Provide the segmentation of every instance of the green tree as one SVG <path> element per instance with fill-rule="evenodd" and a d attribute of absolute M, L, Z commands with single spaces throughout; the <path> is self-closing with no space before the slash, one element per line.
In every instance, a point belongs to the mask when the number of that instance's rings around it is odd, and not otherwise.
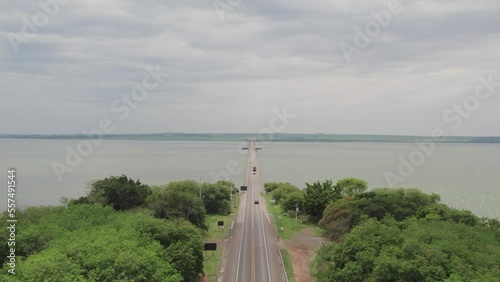
<path fill-rule="evenodd" d="M 359 210 L 358 215 L 365 214 L 380 220 L 388 214 L 393 215 L 395 219 L 400 221 L 417 214 L 420 209 L 437 203 L 440 199 L 438 195 L 434 194 L 429 195 L 424 193 L 417 189 L 404 189 L 400 188 L 396 189 L 390 188 L 378 188 L 380 189 L 375 189 L 370 192 L 360 194 L 355 196 L 357 200 L 356 208 Z M 353 224 L 356 224 L 357 218 L 353 218 Z"/>
<path fill-rule="evenodd" d="M 428 195 L 416 189 L 385 189 L 374 189 L 373 191 L 347 196 L 339 200 L 331 202 L 324 211 L 323 216 L 319 223 L 324 228 L 328 230 L 330 235 L 330 239 L 337 240 L 358 224 L 365 218 L 376 218 L 378 221 L 388 215 L 393 216 L 398 222 L 413 216 L 425 217 L 428 214 L 436 212 L 445 214 L 449 212 L 443 212 L 443 207 L 437 204 L 440 197 L 434 194 Z M 462 214 L 462 220 L 467 222 L 471 220 L 466 214 Z M 443 205 L 448 210 L 449 208 Z"/>
<path fill-rule="evenodd" d="M 320 219 L 323 214 L 324 209 L 325 209 L 329 202 L 337 199 L 337 198 L 333 190 L 333 185 L 331 180 L 327 180 L 322 183 L 318 181 L 312 184 L 306 183 L 306 187 L 304 191 L 304 209 L 305 213 L 315 218 Z"/>
<path fill-rule="evenodd" d="M 347 178 L 337 181 L 337 182 L 334 188 L 335 191 L 340 191 L 341 196 L 351 196 L 365 192 L 368 188 L 367 182 L 363 180 L 354 178 Z"/>
<path fill-rule="evenodd" d="M 217 185 L 226 187 L 228 190 L 233 191 L 231 190 L 236 189 L 238 190 L 234 183 L 226 180 L 220 180 L 215 183 L 216 185 L 217 183 Z"/>
<path fill-rule="evenodd" d="M 492 233 L 480 226 L 471 226 L 450 221 L 430 221 L 422 219 L 409 218 L 403 221 L 397 221 L 392 217 L 386 217 L 379 221 L 374 218 L 364 220 L 341 239 L 339 243 L 329 243 L 320 249 L 316 258 L 317 281 L 321 282 L 338 281 L 452 281 L 495 281 L 493 277 L 500 277 L 500 245 L 498 240 Z"/>
<path fill-rule="evenodd" d="M 461 210 L 455 209 L 439 203 L 435 203 L 421 208 L 417 211 L 417 216 L 420 218 L 424 218 L 427 220 L 445 220 L 452 221 L 457 223 L 461 223 L 472 226 L 479 225 L 482 220 L 471 212 L 466 210 Z"/>
<path fill-rule="evenodd" d="M 199 274 L 203 274 L 203 243 L 200 230 L 191 224 L 187 223 L 183 220 L 172 222 L 174 221 L 159 220 L 143 214 L 136 214 L 133 216 L 129 216 L 125 225 L 138 230 L 141 234 L 147 238 L 151 238 L 159 242 L 165 249 L 165 254 L 166 260 L 172 264 L 177 269 L 184 279 L 184 281 L 193 281 L 197 279 Z"/>
<path fill-rule="evenodd" d="M 291 211 L 295 211 L 296 207 L 298 207 L 301 211 L 303 208 L 304 198 L 304 194 L 301 190 L 293 192 L 283 195 L 280 201 L 280 204 L 284 212 Z"/>
<path fill-rule="evenodd" d="M 301 190 L 297 187 L 289 183 L 279 183 L 278 187 L 270 192 L 271 197 L 278 203 L 280 203 L 282 197 L 285 195 L 296 192 L 300 192 Z"/>
<path fill-rule="evenodd" d="M 215 184 L 207 183 L 202 184 L 202 195 L 203 203 L 207 213 L 219 214 L 224 215 L 228 213 L 231 209 L 231 190 L 235 188 L 231 182 L 225 181 L 219 181 Z"/>
<path fill-rule="evenodd" d="M 180 181 L 176 181 L 170 182 L 165 186 L 164 187 L 165 189 L 174 191 L 183 192 L 189 193 L 195 195 L 199 195 L 200 189 L 200 183 L 192 180 L 184 180 Z"/>
<path fill-rule="evenodd" d="M 278 188 L 282 183 L 276 182 L 268 182 L 270 183 L 265 183 L 264 185 L 264 189 L 266 193 L 269 193 Z"/>
<path fill-rule="evenodd" d="M 135 181 L 122 174 L 120 177 L 112 176 L 103 180 L 98 180 L 91 184 L 91 190 L 88 196 L 88 200 L 91 202 L 98 203 L 111 206 L 117 210 L 129 210 L 136 207 L 141 206 L 145 203 L 145 200 L 151 191 L 148 185 L 142 184 L 139 180 Z M 82 200 L 77 200 L 77 202 L 82 202 Z"/>
<path fill-rule="evenodd" d="M 34 207 L 18 212 L 19 225 L 16 247 L 18 257 L 16 278 L 9 277 L 3 269 L 0 275 L 0 281 L 194 281 L 203 271 L 203 244 L 200 230 L 186 221 L 179 219 L 168 221 L 154 218 L 143 210 L 119 212 L 110 207 L 97 204 L 89 205 L 82 204 L 65 207 Z M 1 217 L 6 220 L 6 212 Z"/>
<path fill-rule="evenodd" d="M 330 240 L 338 241 L 340 238 L 351 230 L 352 219 L 353 213 L 356 213 L 355 207 L 356 201 L 351 197 L 345 197 L 337 201 L 331 203 L 324 209 L 323 216 L 319 222 L 320 226 L 328 231 L 328 235 Z"/>
<path fill-rule="evenodd" d="M 92 203 L 88 196 L 82 196 L 84 197 L 80 197 L 77 199 L 68 199 L 68 200 L 63 202 L 63 204 L 72 205 L 86 204 L 90 204 Z"/>
<path fill-rule="evenodd" d="M 184 218 L 200 228 L 207 230 L 208 227 L 205 224 L 206 211 L 204 207 L 202 199 L 188 191 L 170 189 L 171 185 L 166 187 L 154 187 L 151 194 L 147 200 L 147 207 L 153 211 L 155 217 L 168 219 L 179 218 Z"/>
<path fill-rule="evenodd" d="M 140 238 L 133 229 L 123 230 L 112 229 L 103 227 L 92 230 L 80 230 L 69 233 L 57 240 L 47 249 L 32 255 L 18 265 L 20 281 L 60 281 L 115 281 L 119 280 L 132 281 L 182 281 L 181 277 L 170 263 L 162 258 L 163 250 L 160 244 L 151 241 L 147 238 Z"/>

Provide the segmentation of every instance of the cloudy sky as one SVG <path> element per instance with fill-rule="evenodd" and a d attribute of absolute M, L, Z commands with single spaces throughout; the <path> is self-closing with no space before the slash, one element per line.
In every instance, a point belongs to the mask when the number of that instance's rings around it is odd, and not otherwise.
<path fill-rule="evenodd" d="M 391 11 L 386 0 L 216 0 L 183 1 L 165 0 L 134 1 L 128 0 L 40 0 L 53 4 L 42 7 L 38 1 L 0 0 L 0 133 L 74 133 L 97 128 L 100 120 L 108 117 L 116 126 L 115 133 L 178 132 L 256 132 L 269 126 L 276 109 L 296 116 L 283 132 L 317 133 L 430 135 L 434 128 L 443 128 L 449 135 L 477 135 L 500 136 L 500 22 L 500 1 L 496 0 L 425 0 L 403 1 Z M 148 75 L 145 69 L 159 66 L 163 77 L 158 87 L 148 92 L 145 99 L 128 107 L 130 112 L 125 118 L 115 110 L 134 89 L 140 89 Z M 481 77 L 495 81 L 490 89 L 481 86 Z M 469 104 L 459 115 L 455 106 L 464 103 Z M 473 96 L 479 86 L 482 100 Z"/>

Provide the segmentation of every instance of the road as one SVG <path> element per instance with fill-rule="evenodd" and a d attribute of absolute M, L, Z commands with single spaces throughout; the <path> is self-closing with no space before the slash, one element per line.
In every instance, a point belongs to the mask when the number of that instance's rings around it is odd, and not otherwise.
<path fill-rule="evenodd" d="M 240 205 L 238 211 L 238 215 L 232 229 L 232 235 L 228 242 L 218 281 L 225 282 L 272 282 L 286 282 L 282 261 L 280 256 L 277 236 L 271 216 L 267 212 L 265 205 L 265 199 L 261 196 L 262 188 L 259 172 L 260 172 L 256 155 L 255 143 L 251 140 L 248 150 L 247 171 L 244 182 L 248 190 L 240 196 Z M 253 167 L 257 168 L 256 174 L 251 171 Z"/>

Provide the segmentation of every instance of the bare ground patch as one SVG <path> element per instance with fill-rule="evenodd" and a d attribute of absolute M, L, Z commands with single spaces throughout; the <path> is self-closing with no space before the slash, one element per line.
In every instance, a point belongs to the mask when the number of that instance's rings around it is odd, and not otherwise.
<path fill-rule="evenodd" d="M 320 246 L 326 242 L 326 238 L 319 237 L 313 234 L 311 228 L 304 228 L 298 235 L 291 239 L 285 241 L 287 251 L 289 252 L 292 260 L 293 269 L 295 280 L 297 282 L 310 282 L 314 280 L 309 273 L 309 265 L 313 257 L 314 253 Z"/>

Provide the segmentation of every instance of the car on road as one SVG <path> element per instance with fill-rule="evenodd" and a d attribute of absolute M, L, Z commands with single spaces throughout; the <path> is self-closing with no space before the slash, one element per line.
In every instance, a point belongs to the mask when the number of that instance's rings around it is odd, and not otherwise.
<path fill-rule="evenodd" d="M 257 200 L 255 200 L 255 204 L 259 204 L 259 201 Z"/>

